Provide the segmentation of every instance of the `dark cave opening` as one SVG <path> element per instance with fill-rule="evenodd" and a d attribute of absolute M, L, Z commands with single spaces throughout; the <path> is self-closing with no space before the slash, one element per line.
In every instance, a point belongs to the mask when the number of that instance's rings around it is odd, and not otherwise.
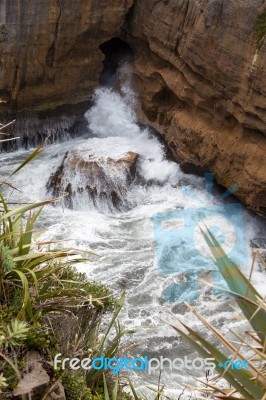
<path fill-rule="evenodd" d="M 117 37 L 115 37 L 103 43 L 99 47 L 105 57 L 103 64 L 103 69 L 100 75 L 99 80 L 100 84 L 107 86 L 114 86 L 119 83 L 119 76 L 118 72 L 120 67 L 125 64 L 129 64 L 133 62 L 133 51 L 129 44 Z"/>

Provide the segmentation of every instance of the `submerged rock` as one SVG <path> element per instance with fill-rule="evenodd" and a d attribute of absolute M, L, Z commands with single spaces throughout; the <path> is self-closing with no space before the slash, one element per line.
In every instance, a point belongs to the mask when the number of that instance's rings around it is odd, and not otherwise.
<path fill-rule="evenodd" d="M 26 147 L 42 142 L 47 137 L 57 140 L 72 132 L 75 114 L 80 117 L 81 104 L 90 100 L 92 92 L 100 82 L 110 84 L 126 48 L 131 50 L 130 82 L 137 93 L 139 102 L 138 112 L 139 122 L 147 123 L 161 133 L 176 159 L 187 165 L 194 165 L 198 170 L 214 172 L 220 185 L 228 188 L 234 182 L 240 187 L 236 195 L 245 205 L 258 213 L 266 215 L 266 167 L 265 163 L 266 141 L 266 33 L 260 28 L 265 20 L 265 2 L 258 0 L 225 1 L 221 0 L 152 0 L 76 1 L 34 0 L 7 0 L 0 3 L 0 41 L 1 63 L 0 75 L 1 121 L 17 120 L 8 129 L 8 133 L 22 138 L 22 144 Z M 4 149 L 14 150 L 16 142 L 5 142 Z"/>
<path fill-rule="evenodd" d="M 59 197 L 65 194 L 64 203 L 68 208 L 75 209 L 80 209 L 89 208 L 92 206 L 103 211 L 122 210 L 128 208 L 128 202 L 126 197 L 127 191 L 135 178 L 138 153 L 130 152 L 115 158 L 101 156 L 97 157 L 88 153 L 88 149 L 81 150 L 79 149 L 73 149 L 66 153 L 61 164 L 50 178 L 46 186 L 48 192 L 52 193 L 53 197 Z"/>

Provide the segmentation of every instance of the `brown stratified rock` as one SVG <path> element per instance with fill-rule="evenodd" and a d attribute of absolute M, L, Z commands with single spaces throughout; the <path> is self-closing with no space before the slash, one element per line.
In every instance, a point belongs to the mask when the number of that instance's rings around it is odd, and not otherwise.
<path fill-rule="evenodd" d="M 19 110 L 24 109 L 51 109 L 63 104 L 79 103 L 88 99 L 92 90 L 98 83 L 98 79 L 102 69 L 102 62 L 104 58 L 99 46 L 107 40 L 119 35 L 121 26 L 133 0 L 104 0 L 100 1 L 82 0 L 2 0 L 0 4 L 0 50 L 1 58 L 0 81 L 0 98 L 2 97 Z"/>
<path fill-rule="evenodd" d="M 87 101 L 98 82 L 103 65 L 104 56 L 99 47 L 108 40 L 118 36 L 131 45 L 134 53 L 133 83 L 141 101 L 140 120 L 150 124 L 162 133 L 177 159 L 182 163 L 190 163 L 202 169 L 214 172 L 219 183 L 227 187 L 234 181 L 240 186 L 237 195 L 248 207 L 262 214 L 266 214 L 266 59 L 266 41 L 264 37 L 258 46 L 255 26 L 257 19 L 266 8 L 265 0 L 161 0 L 115 0 L 111 1 L 71 0 L 2 0 L 0 4 L 0 97 L 8 102 L 0 107 L 6 107 L 12 111 L 23 111 L 18 116 L 19 122 L 25 110 L 38 112 L 33 117 L 34 125 L 40 114 L 63 105 Z M 41 138 L 54 134 L 50 119 L 46 120 L 40 132 L 38 128 L 31 129 L 31 122 L 25 125 L 24 120 L 11 128 L 16 136 L 26 135 L 25 144 L 32 144 L 32 136 L 38 134 Z M 61 119 L 57 127 L 59 136 L 69 132 L 74 121 L 64 109 L 61 113 L 68 115 L 68 120 Z M 57 125 L 53 118 L 52 125 Z"/>
<path fill-rule="evenodd" d="M 13 391 L 13 397 L 11 394 L 11 398 L 15 400 L 40 400 L 46 393 L 46 400 L 66 400 L 64 390 L 62 383 L 58 382 L 54 385 L 42 364 L 42 359 L 39 353 L 35 351 L 31 351 L 27 356 L 27 360 L 26 365 L 28 372 L 26 372 L 16 387 Z"/>
<path fill-rule="evenodd" d="M 132 5 L 133 0 L 104 0 L 100 1 L 80 0 L 4 0 L 0 2 L 0 98 L 6 102 L 0 104 L 0 121 L 4 123 L 16 119 L 15 123 L 8 128 L 8 133 L 16 137 L 20 137 L 20 141 L 4 143 L 3 148 L 8 151 L 17 149 L 17 144 L 26 147 L 36 146 L 48 138 L 48 143 L 58 140 L 63 137 L 75 134 L 75 116 L 81 117 L 89 107 L 89 100 L 94 89 L 99 83 L 99 77 L 103 68 L 104 55 L 99 47 L 108 40 L 119 35 L 121 27 L 128 11 Z"/>
<path fill-rule="evenodd" d="M 135 178 L 138 155 L 133 152 L 129 152 L 122 156 L 114 158 L 100 156 L 96 157 L 88 154 L 88 149 L 73 149 L 65 154 L 64 158 L 61 164 L 50 178 L 46 186 L 47 190 L 52 193 L 53 197 L 58 197 L 65 195 L 64 200 L 64 204 L 71 209 L 76 208 L 80 208 L 93 206 L 99 209 L 107 211 L 111 211 L 115 209 L 121 210 L 127 208 L 129 205 L 126 198 L 127 191 Z"/>
<path fill-rule="evenodd" d="M 134 74 L 134 82 L 141 99 L 140 120 L 151 125 L 163 134 L 173 153 L 181 163 L 190 163 L 206 171 L 214 172 L 219 183 L 227 187 L 236 182 L 240 188 L 236 194 L 247 206 L 259 213 L 266 215 L 266 41 L 265 36 L 259 49 L 255 28 L 256 20 L 266 7 L 265 1 L 257 0 L 248 1 L 244 0 L 229 1 L 217 0 L 171 0 L 163 1 L 151 0 L 145 1 L 135 0 L 124 30 L 124 38 L 134 50 L 135 69 Z"/>

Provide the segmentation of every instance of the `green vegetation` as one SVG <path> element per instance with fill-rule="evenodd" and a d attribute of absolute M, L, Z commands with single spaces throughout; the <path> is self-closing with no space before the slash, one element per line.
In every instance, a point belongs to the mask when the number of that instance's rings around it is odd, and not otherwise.
<path fill-rule="evenodd" d="M 112 358 L 119 350 L 121 337 L 128 332 L 120 328 L 117 318 L 124 301 L 125 294 L 118 300 L 114 299 L 110 290 L 102 284 L 89 281 L 86 275 L 77 271 L 75 265 L 86 262 L 96 255 L 90 252 L 62 247 L 62 242 L 52 241 L 42 241 L 40 238 L 43 232 L 36 231 L 35 225 L 45 205 L 57 200 L 49 200 L 33 204 L 21 205 L 11 209 L 1 193 L 1 187 L 9 184 L 7 180 L 0 182 L 0 391 L 10 391 L 16 386 L 25 371 L 27 354 L 32 350 L 38 351 L 44 361 L 49 367 L 51 378 L 60 379 L 65 385 L 67 399 L 75 400 L 82 399 L 99 399 L 104 398 L 103 380 L 101 371 L 89 371 L 83 375 L 75 371 L 68 371 L 53 370 L 53 356 L 59 352 L 64 357 L 82 357 L 102 355 Z M 16 173 L 40 153 L 43 149 L 39 146 L 10 176 Z M 112 376 L 108 377 L 108 381 L 112 387 Z"/>
<path fill-rule="evenodd" d="M 106 358 L 119 357 L 122 351 L 121 338 L 132 331 L 123 330 L 117 319 L 125 300 L 125 292 L 118 300 L 114 298 L 111 291 L 105 286 L 96 282 L 91 282 L 84 273 L 78 272 L 75 266 L 91 260 L 96 255 L 88 251 L 73 249 L 62 246 L 62 241 L 41 241 L 43 233 L 36 230 L 35 226 L 44 206 L 60 200 L 56 199 L 18 206 L 11 209 L 3 194 L 2 187 L 6 185 L 16 190 L 7 180 L 0 182 L 0 393 L 12 391 L 23 377 L 28 367 L 26 359 L 31 350 L 37 351 L 46 366 L 52 381 L 62 381 L 67 400 L 131 400 L 133 395 L 135 400 L 146 399 L 145 395 L 138 396 L 132 384 L 121 381 L 119 375 L 115 378 L 110 371 L 91 370 L 83 371 L 67 369 L 54 369 L 53 364 L 54 356 L 59 353 L 65 358 L 93 358 L 101 356 Z M 38 147 L 8 178 L 18 172 L 42 152 L 44 148 Z M 121 389 L 126 385 L 130 387 L 132 395 L 126 393 Z M 156 393 L 155 399 L 159 400 L 162 392 Z M 45 392 L 42 400 L 47 397 Z"/>
<path fill-rule="evenodd" d="M 249 370 L 243 369 L 231 369 L 229 364 L 225 371 L 218 367 L 216 368 L 218 375 L 208 379 L 208 382 L 200 382 L 205 386 L 201 389 L 198 387 L 193 389 L 203 392 L 209 399 L 223 399 L 266 400 L 266 303 L 256 290 L 248 279 L 244 276 L 240 270 L 226 255 L 214 236 L 209 232 L 203 234 L 206 241 L 209 246 L 216 261 L 217 266 L 229 288 L 228 292 L 232 295 L 242 312 L 241 318 L 249 322 L 251 329 L 242 334 L 230 331 L 236 339 L 233 341 L 224 336 L 201 315 L 196 310 L 189 306 L 194 315 L 199 319 L 213 338 L 219 345 L 215 346 L 201 334 L 195 331 L 180 321 L 183 330 L 173 324 L 172 326 L 177 333 L 204 358 L 215 358 L 216 364 L 223 363 L 228 359 L 235 360 L 248 360 L 249 364 Z M 223 381 L 227 381 L 229 385 L 226 387 Z"/>
<path fill-rule="evenodd" d="M 24 205 L 11 209 L 1 193 L 1 186 L 10 184 L 4 180 L 0 185 L 0 392 L 10 392 L 21 379 L 26 368 L 26 356 L 32 350 L 36 350 L 41 355 L 43 362 L 47 364 L 51 378 L 61 381 L 64 386 L 67 400 L 147 400 L 144 394 L 138 395 L 131 382 L 127 383 L 131 394 L 126 394 L 121 389 L 125 383 L 121 381 L 119 375 L 114 378 L 110 371 L 103 373 L 99 370 L 80 371 L 53 369 L 53 358 L 58 352 L 64 357 L 74 358 L 97 357 L 102 355 L 107 358 L 118 357 L 122 353 L 121 340 L 124 335 L 132 332 L 122 329 L 117 318 L 123 306 L 125 292 L 118 301 L 104 285 L 89 281 L 86 275 L 77 271 L 75 265 L 86 262 L 96 255 L 90 252 L 62 247 L 61 241 L 41 241 L 42 232 L 38 232 L 35 226 L 44 206 L 59 199 Z M 215 358 L 217 364 L 223 363 L 228 359 L 249 360 L 250 370 L 229 369 L 230 365 L 224 370 L 217 368 L 218 375 L 208 378 L 208 382 L 202 382 L 203 388 L 195 388 L 210 399 L 219 399 L 266 400 L 266 303 L 250 282 L 227 256 L 213 235 L 209 232 L 203 233 L 215 259 L 218 268 L 228 285 L 228 291 L 234 298 L 242 313 L 242 318 L 249 322 L 251 329 L 243 334 L 232 332 L 235 337 L 233 341 L 224 336 L 194 309 L 189 307 L 215 340 L 206 340 L 204 336 L 180 321 L 182 327 L 171 325 L 178 334 L 204 358 Z M 37 148 L 10 176 L 16 173 L 41 152 L 43 148 Z M 163 388 L 156 391 L 155 400 L 159 400 L 163 395 Z"/>
<path fill-rule="evenodd" d="M 266 9 L 264 9 L 257 17 L 255 24 L 255 28 L 257 36 L 257 48 L 260 49 L 263 43 L 264 38 L 266 33 Z"/>
<path fill-rule="evenodd" d="M 84 378 L 82 374 L 76 374 L 72 376 L 70 375 L 66 375 L 62 377 L 62 381 L 65 391 L 68 400 L 78 400 L 76 399 L 85 400 L 102 400 L 102 396 L 92 395 L 91 391 L 87 386 L 84 380 Z"/>

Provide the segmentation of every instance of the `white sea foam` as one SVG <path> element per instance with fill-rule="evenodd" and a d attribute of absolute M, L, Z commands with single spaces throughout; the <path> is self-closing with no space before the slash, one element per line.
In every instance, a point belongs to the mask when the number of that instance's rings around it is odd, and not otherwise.
<path fill-rule="evenodd" d="M 101 148 L 99 150 L 99 142 L 90 142 L 90 147 L 92 144 L 94 155 L 96 150 L 98 155 L 99 151 L 109 155 L 128 150 L 134 151 L 142 157 L 140 163 L 139 172 L 146 181 L 153 180 L 161 182 L 169 181 L 177 183 L 180 172 L 179 168 L 177 164 L 166 159 L 164 148 L 157 138 L 151 135 L 150 129 L 145 129 L 139 127 L 134 109 L 135 99 L 134 95 L 130 89 L 124 89 L 124 96 L 117 93 L 110 89 L 97 89 L 94 98 L 95 104 L 85 115 L 88 121 L 89 130 L 98 138 L 108 138 L 105 142 L 100 144 Z M 119 140 L 113 140 L 114 137 Z"/>
<path fill-rule="evenodd" d="M 103 213 L 93 207 L 73 211 L 66 209 L 49 206 L 45 208 L 41 218 L 41 228 L 48 227 L 45 237 L 64 238 L 72 239 L 67 245 L 96 251 L 101 257 L 79 267 L 93 279 L 101 281 L 111 286 L 119 295 L 124 288 L 127 292 L 127 300 L 121 315 L 122 322 L 129 328 L 141 327 L 132 339 L 140 343 L 137 352 L 142 356 L 152 347 L 154 354 L 177 357 L 187 353 L 188 349 L 160 318 L 166 314 L 166 309 L 170 307 L 190 326 L 200 326 L 200 322 L 181 304 L 164 304 L 162 293 L 167 286 L 181 281 L 178 273 L 171 275 L 160 275 L 156 263 L 153 226 L 151 218 L 155 213 L 213 205 L 213 200 L 207 198 L 202 178 L 189 177 L 182 174 L 178 165 L 166 159 L 164 147 L 151 133 L 149 129 L 139 128 L 134 110 L 135 98 L 127 88 L 122 95 L 107 89 L 98 89 L 95 94 L 93 107 L 86 114 L 91 135 L 87 140 L 81 138 L 52 146 L 46 149 L 40 156 L 13 178 L 12 182 L 23 191 L 12 193 L 17 200 L 37 201 L 48 197 L 45 186 L 50 176 L 60 165 L 66 151 L 76 148 L 90 157 L 119 157 L 129 151 L 133 151 L 139 154 L 138 173 L 141 178 L 140 182 L 135 182 L 127 193 L 127 197 L 132 205 L 132 209 L 117 214 Z M 201 286 L 199 299 L 196 307 L 207 316 L 210 322 L 222 325 L 222 321 L 229 321 L 235 328 L 241 328 L 243 322 L 232 320 L 233 313 L 226 302 L 209 294 L 207 289 Z M 0 162 L 2 175 L 8 175 L 29 152 L 20 151 L 9 155 L 2 155 Z M 265 227 L 260 228 L 258 220 L 245 213 L 246 227 L 244 234 L 249 239 L 263 234 Z M 162 374 L 161 381 L 173 391 L 176 387 L 176 382 L 187 381 L 188 376 Z M 261 286 L 265 275 L 255 270 L 254 281 Z M 146 384 L 144 375 L 139 375 L 137 381 Z M 184 185 L 189 188 L 189 196 L 183 191 Z M 154 376 L 153 383 L 157 382 L 158 377 Z"/>

